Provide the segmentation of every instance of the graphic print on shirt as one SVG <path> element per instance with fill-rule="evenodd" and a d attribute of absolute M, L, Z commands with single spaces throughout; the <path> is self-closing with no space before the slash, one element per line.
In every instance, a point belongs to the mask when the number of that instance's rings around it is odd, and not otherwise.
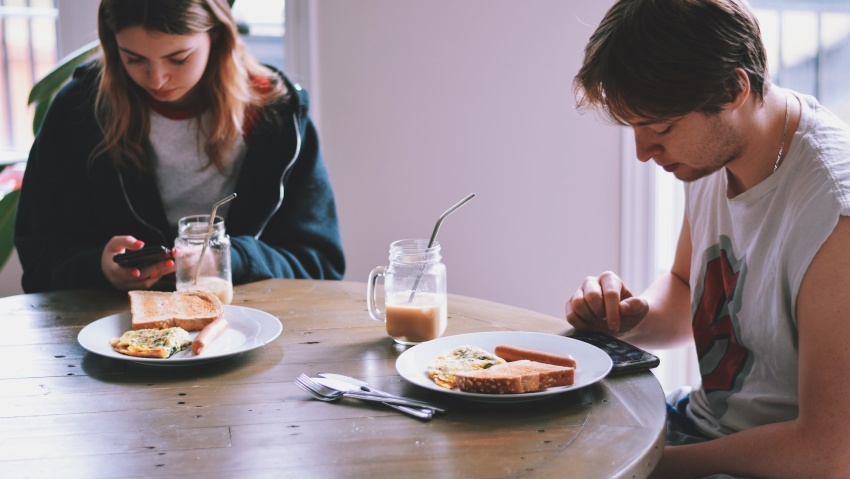
<path fill-rule="evenodd" d="M 702 380 L 702 387 L 717 417 L 725 413 L 727 398 L 741 389 L 743 379 L 752 366 L 753 361 L 752 354 L 741 341 L 737 313 L 740 309 L 741 295 L 746 274 L 746 259 L 738 260 L 735 256 L 731 242 L 727 236 L 721 236 L 719 243 L 706 249 L 702 256 L 701 268 L 692 303 L 694 308 L 692 325 Z"/>

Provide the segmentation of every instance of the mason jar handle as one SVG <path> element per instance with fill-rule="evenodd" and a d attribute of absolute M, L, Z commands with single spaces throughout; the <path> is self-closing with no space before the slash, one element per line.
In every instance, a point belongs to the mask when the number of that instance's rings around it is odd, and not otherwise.
<path fill-rule="evenodd" d="M 367 284 L 367 307 L 370 317 L 376 321 L 385 322 L 386 320 L 386 312 L 379 309 L 377 299 L 377 283 L 379 278 L 384 277 L 387 269 L 384 265 L 376 267 L 370 272 Z"/>

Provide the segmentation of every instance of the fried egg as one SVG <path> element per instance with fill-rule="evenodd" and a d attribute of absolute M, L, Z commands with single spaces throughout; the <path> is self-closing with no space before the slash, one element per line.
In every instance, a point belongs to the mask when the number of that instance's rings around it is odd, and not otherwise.
<path fill-rule="evenodd" d="M 464 345 L 453 350 L 440 355 L 431 363 L 428 366 L 428 376 L 437 384 L 447 389 L 454 389 L 456 385 L 455 373 L 485 369 L 497 364 L 505 363 L 505 360 L 476 346 Z"/>
<path fill-rule="evenodd" d="M 114 338 L 110 343 L 114 350 L 122 354 L 141 357 L 167 358 L 175 353 L 187 348 L 192 342 L 188 332 L 180 327 L 172 327 L 163 329 L 144 329 L 128 331 L 118 338 Z"/>

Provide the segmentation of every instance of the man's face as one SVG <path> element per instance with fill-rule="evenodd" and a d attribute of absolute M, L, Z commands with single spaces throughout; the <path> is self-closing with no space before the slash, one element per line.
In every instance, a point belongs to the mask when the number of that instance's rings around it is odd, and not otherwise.
<path fill-rule="evenodd" d="M 744 140 L 733 124 L 731 115 L 725 110 L 713 115 L 695 112 L 662 123 L 643 120 L 639 118 L 626 118 L 627 123 L 633 128 L 637 158 L 643 162 L 651 160 L 672 174 L 678 179 L 687 182 L 694 181 L 719 170 L 742 155 Z"/>

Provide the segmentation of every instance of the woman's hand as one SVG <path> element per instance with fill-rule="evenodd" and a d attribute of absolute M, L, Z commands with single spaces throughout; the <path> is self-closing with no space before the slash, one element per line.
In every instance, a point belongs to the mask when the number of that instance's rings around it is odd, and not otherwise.
<path fill-rule="evenodd" d="M 611 272 L 605 272 L 597 277 L 586 277 L 581 286 L 566 303 L 565 308 L 566 320 L 579 331 L 592 331 L 610 333 L 625 333 L 636 327 L 649 311 L 648 303 L 640 297 L 635 297 L 618 276 Z"/>
<path fill-rule="evenodd" d="M 144 242 L 131 236 L 115 236 L 106 244 L 101 257 L 101 268 L 107 280 L 118 289 L 124 291 L 150 289 L 163 276 L 175 271 L 174 261 L 170 259 L 139 268 L 135 267 L 123 267 L 117 264 L 112 258 L 117 254 L 121 254 L 128 250 L 138 250 L 144 246 Z"/>

